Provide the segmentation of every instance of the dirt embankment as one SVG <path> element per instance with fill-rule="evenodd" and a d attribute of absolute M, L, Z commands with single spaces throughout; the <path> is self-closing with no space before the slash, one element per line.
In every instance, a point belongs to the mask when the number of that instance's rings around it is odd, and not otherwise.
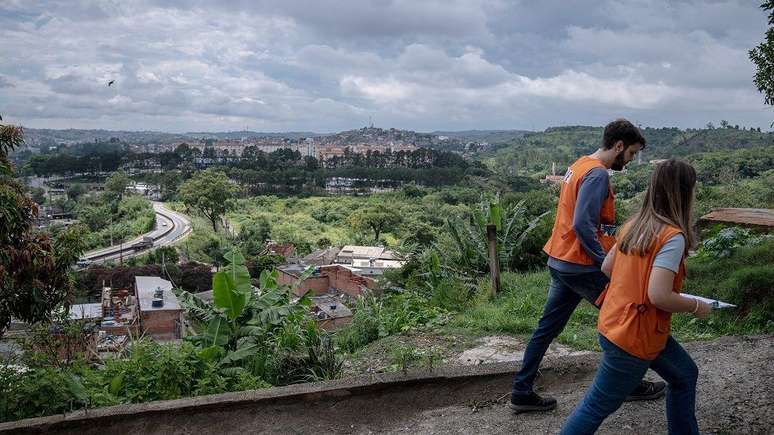
<path fill-rule="evenodd" d="M 367 383 L 344 380 L 335 382 L 323 392 L 298 392 L 311 386 L 283 387 L 295 393 L 257 400 L 248 397 L 244 400 L 192 399 L 162 406 L 146 405 L 119 412 L 110 411 L 94 418 L 27 426 L 25 433 L 72 433 L 81 435 L 115 433 L 237 434 L 260 433 L 316 434 L 321 433 L 410 433 L 439 434 L 520 433 L 529 434 L 556 433 L 588 387 L 596 369 L 598 353 L 557 357 L 546 362 L 538 389 L 557 397 L 560 406 L 550 413 L 513 415 L 507 406 L 510 383 L 509 363 L 496 364 L 497 369 L 473 376 L 483 366 L 442 369 L 445 375 L 431 374 L 432 379 L 411 376 Z M 774 357 L 774 336 L 759 337 L 726 337 L 710 342 L 696 342 L 685 345 L 700 368 L 697 415 L 701 433 L 764 434 L 774 431 L 774 382 L 772 368 Z M 666 434 L 665 399 L 651 402 L 627 403 L 605 422 L 599 432 L 606 434 L 636 433 L 643 434 Z"/>

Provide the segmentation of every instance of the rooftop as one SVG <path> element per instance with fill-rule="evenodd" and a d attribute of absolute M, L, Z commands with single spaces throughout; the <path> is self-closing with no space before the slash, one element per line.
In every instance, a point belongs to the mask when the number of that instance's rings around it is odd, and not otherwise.
<path fill-rule="evenodd" d="M 707 222 L 730 223 L 749 226 L 760 227 L 774 228 L 774 209 L 735 208 L 718 208 L 712 210 L 707 214 L 701 217 L 700 220 Z"/>
<path fill-rule="evenodd" d="M 182 309 L 174 293 L 171 291 L 173 287 L 171 282 L 158 277 L 144 276 L 135 276 L 137 294 L 140 304 L 140 310 L 145 312 L 150 311 L 173 310 L 180 310 Z M 164 302 L 162 307 L 153 307 L 152 304 L 157 289 L 161 289 Z"/>
<path fill-rule="evenodd" d="M 365 246 L 345 245 L 340 251 L 338 255 L 339 257 L 356 258 L 380 258 L 385 249 L 384 247 L 376 246 Z"/>
<path fill-rule="evenodd" d="M 339 298 L 330 295 L 314 296 L 311 299 L 319 312 L 325 313 L 325 318 L 336 318 L 352 316 L 352 311 L 346 306 L 342 302 Z"/>

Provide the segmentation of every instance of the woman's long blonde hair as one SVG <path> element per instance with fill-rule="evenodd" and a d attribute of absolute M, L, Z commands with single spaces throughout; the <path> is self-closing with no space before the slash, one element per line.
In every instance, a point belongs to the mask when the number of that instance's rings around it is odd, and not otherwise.
<path fill-rule="evenodd" d="M 649 252 L 656 238 L 665 224 L 681 229 L 686 241 L 686 247 L 693 247 L 695 240 L 695 236 L 691 222 L 693 193 L 696 182 L 696 172 L 691 165 L 681 160 L 671 159 L 657 165 L 651 176 L 642 207 L 635 215 L 630 218 L 622 228 L 622 233 L 619 237 L 619 249 L 626 254 L 635 253 L 642 256 Z"/>

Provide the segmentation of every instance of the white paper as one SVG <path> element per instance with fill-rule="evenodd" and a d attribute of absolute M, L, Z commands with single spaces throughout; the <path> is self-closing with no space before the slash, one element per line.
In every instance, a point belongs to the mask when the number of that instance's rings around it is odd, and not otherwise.
<path fill-rule="evenodd" d="M 707 298 L 700 296 L 682 293 L 681 295 L 684 296 L 702 301 L 706 303 L 710 304 L 713 309 L 719 309 L 736 308 L 736 305 L 731 304 L 717 300 Z"/>

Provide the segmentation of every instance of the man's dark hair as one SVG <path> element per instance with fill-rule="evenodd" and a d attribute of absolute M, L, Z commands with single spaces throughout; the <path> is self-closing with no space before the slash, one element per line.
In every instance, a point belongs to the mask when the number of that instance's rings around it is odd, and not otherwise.
<path fill-rule="evenodd" d="M 611 149 L 618 140 L 623 141 L 625 148 L 636 143 L 641 144 L 643 150 L 646 144 L 646 141 L 637 127 L 627 120 L 622 118 L 619 118 L 609 123 L 605 128 L 603 136 L 603 145 L 604 149 Z"/>

